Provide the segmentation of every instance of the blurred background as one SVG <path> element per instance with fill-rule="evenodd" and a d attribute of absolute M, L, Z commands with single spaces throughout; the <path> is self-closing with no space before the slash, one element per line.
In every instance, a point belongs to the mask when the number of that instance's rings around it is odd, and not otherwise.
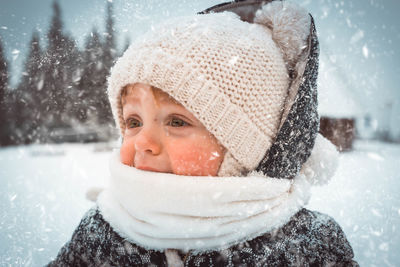
<path fill-rule="evenodd" d="M 111 66 L 137 36 L 149 30 L 154 25 L 170 17 L 193 14 L 225 1 L 209 0 L 194 1 L 176 0 L 84 0 L 0 0 L 0 246 L 0 266 L 41 266 L 56 255 L 61 246 L 68 240 L 83 214 L 93 204 L 85 199 L 85 191 L 92 186 L 101 186 L 106 183 L 108 174 L 107 163 L 110 152 L 118 148 L 119 142 L 106 94 L 107 79 Z M 342 1 L 320 0 L 293 0 L 310 11 L 315 20 L 320 42 L 319 109 L 321 117 L 321 132 L 335 144 L 341 152 L 339 169 L 329 186 L 316 188 L 309 207 L 330 214 L 341 224 L 353 246 L 357 259 L 362 266 L 400 266 L 400 236 L 397 229 L 400 225 L 400 197 L 398 193 L 400 173 L 400 53 L 399 45 L 400 35 L 398 12 L 400 4 L 397 0 L 352 0 Z"/>

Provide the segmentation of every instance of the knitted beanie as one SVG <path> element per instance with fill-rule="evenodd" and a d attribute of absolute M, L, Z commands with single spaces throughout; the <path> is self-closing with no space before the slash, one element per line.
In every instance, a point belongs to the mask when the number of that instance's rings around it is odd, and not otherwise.
<path fill-rule="evenodd" d="M 251 23 L 241 20 L 239 16 L 231 12 L 204 14 L 170 20 L 154 28 L 132 44 L 112 68 L 108 90 L 112 111 L 123 136 L 125 128 L 125 123 L 122 116 L 121 91 L 127 84 L 144 83 L 156 87 L 167 93 L 193 114 L 219 141 L 227 150 L 226 154 L 218 175 L 237 175 L 241 172 L 254 170 L 260 163 L 273 143 L 288 111 L 288 100 L 291 94 L 289 90 L 293 80 L 291 76 L 297 60 L 303 52 L 309 31 L 310 23 L 308 13 L 296 6 L 297 17 L 302 19 L 306 18 L 303 33 L 299 30 L 299 36 L 291 40 L 290 31 L 297 30 L 294 26 L 300 20 L 282 22 L 282 27 L 273 28 L 276 18 L 284 8 L 281 3 L 269 3 L 267 8 L 260 9 L 255 18 L 256 23 Z"/>

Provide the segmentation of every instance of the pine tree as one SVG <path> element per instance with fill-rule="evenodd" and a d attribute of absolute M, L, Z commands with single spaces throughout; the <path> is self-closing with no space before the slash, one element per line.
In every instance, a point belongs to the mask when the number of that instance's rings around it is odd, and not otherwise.
<path fill-rule="evenodd" d="M 114 122 L 107 94 L 107 78 L 117 54 L 116 50 L 114 22 L 112 10 L 112 3 L 108 2 L 107 4 L 106 27 L 105 38 L 103 42 L 101 40 L 97 30 L 93 30 L 86 44 L 84 69 L 82 77 L 80 82 L 79 89 L 83 99 L 82 104 L 84 105 L 80 107 L 80 119 L 95 125 L 97 129 L 101 129 L 99 133 L 101 139 L 105 140 L 110 138 L 110 134 L 114 133 Z"/>
<path fill-rule="evenodd" d="M 5 145 L 9 144 L 8 134 L 9 130 L 9 125 L 7 117 L 7 104 L 6 99 L 8 84 L 8 64 L 5 56 L 5 52 L 3 50 L 2 38 L 0 36 L 0 126 L 1 124 L 0 131 L 0 145 Z"/>
<path fill-rule="evenodd" d="M 0 101 L 4 101 L 5 96 L 8 84 L 8 65 L 5 57 L 5 53 L 3 50 L 2 39 L 0 36 Z"/>
<path fill-rule="evenodd" d="M 108 134 L 112 133 L 115 126 L 111 110 L 111 107 L 108 100 L 107 91 L 107 81 L 106 77 L 109 75 L 111 68 L 114 64 L 117 54 L 116 44 L 115 37 L 115 31 L 113 9 L 112 3 L 108 1 L 107 5 L 106 26 L 106 32 L 104 44 L 103 49 L 104 53 L 102 61 L 104 62 L 104 72 L 102 77 L 103 87 L 99 93 L 99 104 L 100 102 L 98 113 L 99 123 L 104 126 L 108 126 Z"/>
<path fill-rule="evenodd" d="M 64 112 L 62 112 L 61 119 L 65 126 L 67 126 L 71 128 L 75 128 L 77 120 L 74 113 L 75 107 L 80 103 L 77 97 L 78 91 L 78 86 L 81 79 L 82 74 L 83 70 L 82 65 L 83 65 L 82 52 L 80 52 L 75 42 L 71 38 L 67 38 L 63 49 L 65 56 L 63 61 L 63 65 L 64 81 L 63 81 L 66 99 L 65 100 Z"/>
<path fill-rule="evenodd" d="M 112 66 L 114 63 L 115 58 L 117 54 L 115 39 L 114 17 L 113 12 L 113 7 L 111 2 L 107 3 L 106 25 L 105 39 L 104 46 L 104 57 L 103 59 L 106 69 L 110 70 Z"/>
<path fill-rule="evenodd" d="M 86 41 L 84 53 L 84 66 L 82 75 L 78 87 L 78 96 L 80 101 L 75 113 L 80 122 L 86 122 L 92 125 L 98 125 L 98 109 L 101 109 L 99 102 L 99 95 L 105 88 L 104 79 L 107 72 L 102 60 L 104 53 L 100 37 L 96 29 L 93 29 L 90 35 Z"/>
<path fill-rule="evenodd" d="M 61 10 L 57 1 L 53 1 L 53 16 L 50 24 L 50 28 L 47 36 L 48 38 L 48 47 L 44 57 L 44 68 L 45 76 L 44 83 L 45 97 L 43 100 L 43 106 L 47 112 L 46 123 L 50 130 L 54 128 L 69 126 L 69 118 L 67 114 L 69 96 L 73 83 L 74 71 L 78 64 L 79 52 L 75 43 L 72 39 L 63 32 L 63 24 L 61 18 Z"/>
<path fill-rule="evenodd" d="M 25 67 L 21 81 L 16 91 L 16 104 L 18 108 L 17 128 L 21 134 L 19 138 L 21 142 L 28 143 L 41 140 L 41 133 L 45 131 L 42 126 L 44 121 L 43 120 L 46 114 L 42 104 L 46 96 L 43 90 L 44 80 L 44 76 L 42 60 L 42 52 L 40 46 L 40 41 L 38 33 L 34 32 L 32 36 L 29 48 L 30 48 L 28 56 L 25 63 Z"/>
<path fill-rule="evenodd" d="M 64 41 L 64 37 L 62 31 L 61 11 L 57 1 L 53 1 L 53 16 L 47 36 L 48 40 L 48 45 L 47 50 L 44 55 L 44 71 L 45 75 L 44 80 L 44 95 L 42 108 L 46 115 L 44 119 L 45 126 L 50 128 L 59 126 L 60 120 L 60 112 L 62 112 L 65 98 L 62 81 L 63 74 L 60 69 L 62 53 L 62 42 Z"/>

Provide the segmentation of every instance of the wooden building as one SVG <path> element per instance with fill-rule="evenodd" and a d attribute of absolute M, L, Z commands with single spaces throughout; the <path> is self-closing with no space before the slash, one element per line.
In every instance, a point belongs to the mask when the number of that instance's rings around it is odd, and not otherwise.
<path fill-rule="evenodd" d="M 332 59 L 322 52 L 321 54 L 320 69 L 318 83 L 318 109 L 320 116 L 320 133 L 336 145 L 339 151 L 348 151 L 352 149 L 354 140 L 356 136 L 356 125 L 357 119 L 361 117 L 360 106 L 357 98 L 353 93 L 351 84 L 346 74 L 342 72 Z"/>

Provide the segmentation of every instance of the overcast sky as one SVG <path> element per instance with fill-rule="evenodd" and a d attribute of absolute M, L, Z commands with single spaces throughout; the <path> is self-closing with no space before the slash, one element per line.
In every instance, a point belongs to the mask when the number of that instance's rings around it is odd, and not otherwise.
<path fill-rule="evenodd" d="M 321 59 L 320 89 L 321 95 L 329 95 L 320 101 L 326 112 L 336 111 L 338 115 L 347 112 L 370 113 L 381 124 L 400 125 L 400 60 L 399 45 L 400 41 L 399 18 L 400 2 L 396 0 L 293 0 L 308 9 L 314 16 L 321 44 Z M 52 0 L 0 0 L 0 34 L 12 69 L 12 85 L 16 84 L 20 78 L 22 64 L 26 57 L 27 47 L 33 30 L 38 30 L 42 38 L 41 47 L 45 47 L 45 39 L 52 11 L 51 6 Z M 113 0 L 116 27 L 118 34 L 118 44 L 121 49 L 128 38 L 132 40 L 155 24 L 169 17 L 192 14 L 214 5 L 226 1 L 212 0 Z M 78 42 L 81 47 L 93 27 L 103 33 L 104 28 L 106 0 L 59 0 L 62 11 L 62 19 L 66 29 Z M 337 101 L 332 101 L 332 95 L 343 95 L 341 98 L 350 98 L 351 102 L 342 101 L 339 96 Z M 394 130 L 400 135 L 400 127 Z"/>

